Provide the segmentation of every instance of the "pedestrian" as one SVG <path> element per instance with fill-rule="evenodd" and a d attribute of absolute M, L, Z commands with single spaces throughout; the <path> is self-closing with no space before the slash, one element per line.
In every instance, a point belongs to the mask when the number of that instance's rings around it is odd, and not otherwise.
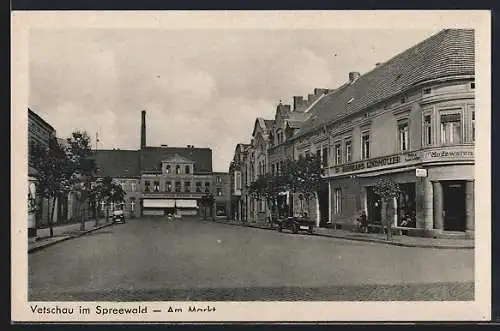
<path fill-rule="evenodd" d="M 363 210 L 360 217 L 361 224 L 361 228 L 364 233 L 367 233 L 368 231 L 368 221 L 367 216 L 365 211 Z"/>

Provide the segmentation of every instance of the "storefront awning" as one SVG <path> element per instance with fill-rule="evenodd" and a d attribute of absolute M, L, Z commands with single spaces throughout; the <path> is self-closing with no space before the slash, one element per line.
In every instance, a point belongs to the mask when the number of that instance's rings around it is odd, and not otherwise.
<path fill-rule="evenodd" d="M 175 200 L 165 199 L 144 199 L 143 202 L 143 207 L 146 208 L 174 208 L 175 204 Z"/>
<path fill-rule="evenodd" d="M 179 208 L 198 208 L 196 200 L 175 200 L 176 207 Z"/>

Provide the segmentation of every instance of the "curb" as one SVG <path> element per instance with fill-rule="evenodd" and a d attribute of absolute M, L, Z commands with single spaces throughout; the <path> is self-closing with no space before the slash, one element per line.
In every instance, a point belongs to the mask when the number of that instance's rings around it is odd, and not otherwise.
<path fill-rule="evenodd" d="M 472 250 L 476 247 L 472 246 L 457 246 L 441 245 L 421 244 L 417 244 L 398 242 L 388 241 L 380 239 L 362 238 L 352 238 L 330 234 L 316 233 L 311 234 L 316 236 L 332 238 L 348 240 L 353 241 L 357 241 L 377 243 L 396 246 L 405 247 L 422 248 L 445 249 L 461 249 L 465 250 L 469 249 Z M 217 223 L 236 226 L 240 226 L 260 229 L 265 230 L 275 230 L 275 229 L 248 224 L 248 225 L 217 221 Z"/>
<path fill-rule="evenodd" d="M 44 249 L 50 246 L 52 246 L 61 242 L 80 237 L 92 232 L 96 231 L 109 226 L 113 225 L 115 223 L 109 222 L 111 223 L 104 224 L 92 229 L 90 229 L 80 233 L 72 235 L 67 235 L 67 236 L 60 239 L 45 243 L 39 246 L 28 248 L 28 254 L 37 251 Z"/>

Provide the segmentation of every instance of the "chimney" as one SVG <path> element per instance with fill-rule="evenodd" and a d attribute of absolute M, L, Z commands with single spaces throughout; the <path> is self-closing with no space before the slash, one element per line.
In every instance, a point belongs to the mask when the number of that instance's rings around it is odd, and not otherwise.
<path fill-rule="evenodd" d="M 358 72 L 349 72 L 349 82 L 352 83 L 356 81 L 360 76 L 360 73 Z"/>
<path fill-rule="evenodd" d="M 302 96 L 294 96 L 293 99 L 293 106 L 294 110 L 296 110 L 302 105 L 304 101 Z"/>
<path fill-rule="evenodd" d="M 146 146 L 146 111 L 144 110 L 140 113 L 142 114 L 141 121 L 141 146 L 140 144 L 141 149 L 145 148 Z"/>

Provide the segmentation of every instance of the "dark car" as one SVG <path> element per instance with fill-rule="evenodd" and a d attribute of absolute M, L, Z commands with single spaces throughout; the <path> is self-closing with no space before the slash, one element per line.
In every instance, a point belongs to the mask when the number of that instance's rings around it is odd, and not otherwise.
<path fill-rule="evenodd" d="M 288 217 L 286 218 L 281 218 L 276 221 L 277 225 L 277 231 L 281 232 L 285 229 L 289 230 L 293 233 L 297 233 L 301 231 L 305 231 L 312 235 L 315 222 L 306 217 Z"/>

